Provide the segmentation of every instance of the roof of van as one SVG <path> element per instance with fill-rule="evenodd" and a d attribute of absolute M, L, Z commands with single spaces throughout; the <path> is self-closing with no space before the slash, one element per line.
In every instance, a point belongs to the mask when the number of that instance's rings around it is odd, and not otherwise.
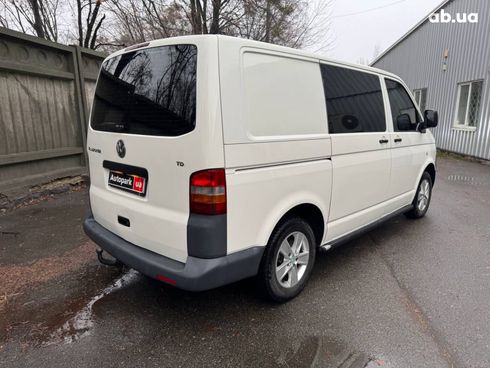
<path fill-rule="evenodd" d="M 205 38 L 212 38 L 225 39 L 228 41 L 235 42 L 243 46 L 254 47 L 292 55 L 304 57 L 345 66 L 370 72 L 381 74 L 399 79 L 399 77 L 387 71 L 369 66 L 347 62 L 329 58 L 321 55 L 301 50 L 269 43 L 242 38 L 223 35 L 188 35 L 186 36 L 182 36 L 160 39 L 149 41 L 136 45 L 130 46 L 115 52 L 107 57 L 110 58 L 132 50 L 162 46 L 167 45 L 170 39 L 175 45 L 176 41 L 184 43 L 193 43 L 193 40 Z M 141 48 L 137 46 L 141 44 Z"/>

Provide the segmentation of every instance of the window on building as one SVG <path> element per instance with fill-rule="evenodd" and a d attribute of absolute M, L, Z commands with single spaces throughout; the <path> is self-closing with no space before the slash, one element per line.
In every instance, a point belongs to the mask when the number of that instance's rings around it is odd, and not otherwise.
<path fill-rule="evenodd" d="M 477 126 L 481 101 L 482 89 L 483 81 L 474 81 L 472 82 L 466 82 L 458 84 L 457 103 L 456 118 L 454 124 L 455 127 L 466 127 L 473 128 Z"/>
<path fill-rule="evenodd" d="M 386 122 L 380 80 L 377 75 L 367 73 L 346 68 L 322 64 L 321 69 L 327 107 L 329 131 L 331 133 L 385 132 L 386 128 Z"/>
<path fill-rule="evenodd" d="M 427 89 L 425 88 L 421 89 L 417 89 L 413 91 L 414 96 L 417 103 L 419 107 L 421 112 L 423 113 L 426 109 Z"/>
<path fill-rule="evenodd" d="M 415 130 L 417 125 L 421 120 L 421 118 L 417 111 L 415 106 L 409 94 L 403 85 L 393 80 L 386 79 L 386 85 L 388 93 L 393 123 L 395 131 L 399 131 L 397 123 L 398 118 L 402 115 L 408 115 L 410 119 L 411 125 L 411 130 Z"/>

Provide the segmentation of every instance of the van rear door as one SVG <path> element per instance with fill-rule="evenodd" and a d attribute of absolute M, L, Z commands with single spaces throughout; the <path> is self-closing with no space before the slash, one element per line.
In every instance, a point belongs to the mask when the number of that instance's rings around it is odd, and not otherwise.
<path fill-rule="evenodd" d="M 209 168 L 224 167 L 219 99 L 217 60 L 217 37 L 195 37 L 184 37 L 152 42 L 148 46 L 115 54 L 104 61 L 97 83 L 87 142 L 89 155 L 91 182 L 90 195 L 92 211 L 96 222 L 133 244 L 185 263 L 187 255 L 187 225 L 189 217 L 189 178 L 193 172 Z"/>

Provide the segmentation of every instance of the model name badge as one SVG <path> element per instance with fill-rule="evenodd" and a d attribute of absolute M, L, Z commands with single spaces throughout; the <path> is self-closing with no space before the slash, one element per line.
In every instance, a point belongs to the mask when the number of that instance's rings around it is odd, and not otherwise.
<path fill-rule="evenodd" d="M 90 151 L 96 153 L 101 153 L 101 149 L 97 148 L 93 148 L 89 146 L 88 149 Z"/>

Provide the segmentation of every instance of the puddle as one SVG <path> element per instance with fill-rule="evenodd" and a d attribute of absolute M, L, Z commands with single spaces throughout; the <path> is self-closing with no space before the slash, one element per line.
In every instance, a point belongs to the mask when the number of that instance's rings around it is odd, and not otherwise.
<path fill-rule="evenodd" d="M 455 182 L 458 182 L 471 185 L 484 185 L 488 184 L 479 178 L 475 177 L 468 176 L 462 175 L 448 175 L 447 180 Z"/>
<path fill-rule="evenodd" d="M 90 335 L 92 329 L 94 325 L 93 314 L 93 307 L 96 302 L 108 295 L 134 282 L 138 277 L 138 272 L 132 269 L 130 270 L 118 278 L 109 286 L 102 290 L 99 294 L 95 296 L 73 317 L 67 321 L 51 335 L 49 341 L 45 342 L 44 345 L 51 345 L 59 343 L 72 343 L 86 336 Z"/>

